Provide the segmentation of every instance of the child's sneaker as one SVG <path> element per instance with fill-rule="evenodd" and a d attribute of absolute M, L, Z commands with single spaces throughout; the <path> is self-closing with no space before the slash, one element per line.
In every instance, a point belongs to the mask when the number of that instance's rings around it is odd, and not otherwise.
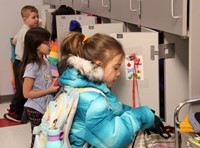
<path fill-rule="evenodd" d="M 4 118 L 5 118 L 12 121 L 17 122 L 21 122 L 21 116 L 20 115 L 15 113 L 16 112 L 12 112 L 8 111 L 9 112 L 4 114 Z"/>

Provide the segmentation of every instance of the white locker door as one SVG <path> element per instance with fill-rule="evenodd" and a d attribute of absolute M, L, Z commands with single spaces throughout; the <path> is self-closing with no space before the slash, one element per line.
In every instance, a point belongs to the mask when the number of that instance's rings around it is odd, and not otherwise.
<path fill-rule="evenodd" d="M 39 24 L 42 28 L 42 11 L 50 9 L 50 5 L 44 4 L 46 5 L 35 5 L 35 6 L 38 10 L 39 20 Z"/>
<path fill-rule="evenodd" d="M 106 24 L 101 24 L 87 25 L 83 25 L 82 28 L 82 33 L 87 36 L 89 37 L 95 34 L 96 33 L 103 33 L 107 34 L 112 33 L 123 33 L 123 23 L 108 23 Z"/>
<path fill-rule="evenodd" d="M 51 13 L 53 12 L 48 12 L 50 11 L 46 12 L 46 29 L 50 31 L 51 33 L 52 31 L 52 14 Z"/>
<path fill-rule="evenodd" d="M 80 23 L 81 27 L 83 25 L 91 24 L 90 25 L 96 24 L 96 17 L 92 16 L 82 15 L 59 15 L 61 16 L 56 16 L 56 21 L 57 27 L 56 25 L 57 30 L 58 46 L 58 50 L 59 48 L 61 43 L 64 37 L 69 31 L 69 27 L 71 20 L 76 20 Z"/>
<path fill-rule="evenodd" d="M 138 76 L 141 80 L 137 79 L 138 87 L 138 93 L 136 87 L 136 82 L 134 85 L 136 104 L 138 107 L 139 105 L 138 100 L 140 97 L 140 101 L 141 105 L 147 105 L 154 110 L 155 110 L 157 115 L 159 115 L 159 81 L 158 60 L 158 56 L 155 56 L 155 60 L 151 60 L 151 48 L 155 50 L 156 51 L 158 51 L 158 33 L 156 32 L 127 32 L 125 33 L 119 34 L 115 33 L 111 33 L 110 35 L 120 41 L 125 51 L 126 57 L 122 64 L 121 69 L 121 74 L 120 76 L 114 84 L 112 88 L 113 93 L 117 96 L 120 101 L 128 105 L 132 106 L 133 102 L 132 101 L 133 84 L 133 80 L 127 79 L 129 75 L 125 73 L 130 70 L 129 68 L 130 64 L 127 59 L 127 55 L 128 56 L 132 54 L 136 54 L 136 57 L 140 59 L 139 66 L 138 67 L 140 72 Z"/>
<path fill-rule="evenodd" d="M 53 12 L 57 9 L 43 9 L 41 12 L 41 27 L 49 29 L 46 27 L 49 25 L 51 25 L 52 19 L 51 20 L 51 22 L 47 22 L 47 13 L 50 13 L 50 17 L 52 18 L 51 12 L 52 13 Z M 49 21 L 49 20 L 48 19 L 48 21 Z M 48 25 L 48 23 L 49 23 L 49 24 Z"/>

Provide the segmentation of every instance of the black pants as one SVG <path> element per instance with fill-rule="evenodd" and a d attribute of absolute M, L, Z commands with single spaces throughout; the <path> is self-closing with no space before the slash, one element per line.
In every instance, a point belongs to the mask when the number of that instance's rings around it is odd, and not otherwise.
<path fill-rule="evenodd" d="M 14 71 L 14 75 L 15 81 L 16 93 L 15 91 L 14 97 L 11 102 L 10 107 L 10 111 L 13 112 L 13 111 L 17 114 L 22 115 L 24 109 L 24 105 L 27 99 L 24 98 L 22 88 L 22 82 L 20 70 L 21 68 L 21 62 L 19 60 L 15 60 L 13 67 Z"/>
<path fill-rule="evenodd" d="M 30 121 L 31 125 L 31 129 L 32 133 L 35 126 L 39 126 L 41 122 L 43 116 L 44 115 L 39 112 L 31 108 L 27 108 L 26 106 L 25 110 L 26 109 L 28 117 Z M 35 139 L 35 135 L 32 134 L 31 147 L 32 148 L 33 148 Z"/>

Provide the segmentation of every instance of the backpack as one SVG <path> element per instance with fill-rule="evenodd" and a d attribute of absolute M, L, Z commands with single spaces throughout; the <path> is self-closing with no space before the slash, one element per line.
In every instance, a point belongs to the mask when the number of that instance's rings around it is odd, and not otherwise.
<path fill-rule="evenodd" d="M 175 148 L 175 136 L 174 132 L 170 133 L 171 136 L 167 138 L 162 137 L 160 134 L 147 130 L 141 130 L 143 131 L 139 131 L 139 132 L 135 138 L 133 143 L 132 148 Z"/>
<path fill-rule="evenodd" d="M 34 127 L 33 133 L 35 136 L 34 148 L 44 148 L 47 140 L 47 133 L 48 129 L 54 129 L 59 128 L 62 132 L 63 130 L 63 137 L 61 141 L 62 143 L 62 147 L 69 148 L 71 147 L 70 144 L 68 137 L 71 127 L 72 122 L 77 108 L 79 97 L 79 93 L 87 91 L 94 91 L 102 94 L 106 99 L 107 103 L 109 103 L 108 102 L 107 98 L 103 92 L 95 88 L 89 88 L 91 87 L 83 88 L 74 88 L 69 86 L 65 86 L 63 87 L 62 87 L 54 98 L 55 98 L 55 100 L 50 102 L 45 112 L 40 125 L 36 127 Z M 87 145 L 86 143 L 85 148 Z"/>

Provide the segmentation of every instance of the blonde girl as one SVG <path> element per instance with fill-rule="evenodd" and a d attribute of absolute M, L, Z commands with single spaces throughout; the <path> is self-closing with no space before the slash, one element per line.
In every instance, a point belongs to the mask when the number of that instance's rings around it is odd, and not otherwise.
<path fill-rule="evenodd" d="M 67 85 L 76 88 L 83 88 L 88 87 L 100 90 L 102 93 L 94 91 L 89 91 L 80 93 L 79 101 L 77 111 L 74 118 L 69 137 L 72 148 L 81 148 L 84 144 L 86 142 L 95 147 L 100 148 L 125 148 L 130 144 L 139 130 L 154 127 L 154 115 L 148 106 L 144 106 L 137 108 L 133 108 L 119 102 L 116 96 L 111 92 L 111 88 L 114 82 L 120 75 L 120 67 L 125 55 L 121 44 L 113 38 L 107 35 L 98 33 L 87 39 L 83 34 L 71 32 L 67 36 L 63 41 L 63 44 L 61 48 L 61 54 L 64 56 L 66 68 L 59 79 L 59 85 Z"/>

